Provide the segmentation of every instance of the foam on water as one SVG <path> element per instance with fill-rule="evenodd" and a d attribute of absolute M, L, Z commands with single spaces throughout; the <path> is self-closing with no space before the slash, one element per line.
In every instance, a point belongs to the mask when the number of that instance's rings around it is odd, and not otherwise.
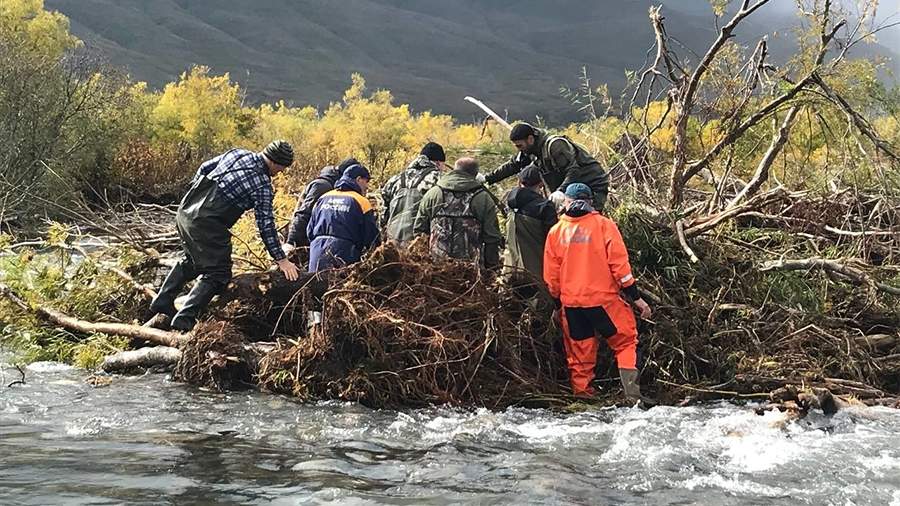
<path fill-rule="evenodd" d="M 30 363 L 25 370 L 36 373 L 49 373 L 68 372 L 75 369 L 71 366 L 57 362 L 45 361 Z"/>
<path fill-rule="evenodd" d="M 723 404 L 686 408 L 660 407 L 645 411 L 622 408 L 570 414 L 520 408 L 501 411 L 434 408 L 406 411 L 373 411 L 352 403 L 299 404 L 290 399 L 250 393 L 212 394 L 171 383 L 158 376 L 130 379 L 116 378 L 110 386 L 96 389 L 84 384 L 85 373 L 52 362 L 31 367 L 26 387 L 7 389 L 0 398 L 0 455 L 0 505 L 11 500 L 36 503 L 46 499 L 48 475 L 58 491 L 70 494 L 73 503 L 133 502 L 142 497 L 152 503 L 159 491 L 153 480 L 170 480 L 181 502 L 292 504 L 329 500 L 352 504 L 405 503 L 539 503 L 690 504 L 900 504 L 900 413 L 887 409 L 851 409 L 830 418 L 817 413 L 797 422 L 776 411 L 757 416 L 752 408 Z"/>

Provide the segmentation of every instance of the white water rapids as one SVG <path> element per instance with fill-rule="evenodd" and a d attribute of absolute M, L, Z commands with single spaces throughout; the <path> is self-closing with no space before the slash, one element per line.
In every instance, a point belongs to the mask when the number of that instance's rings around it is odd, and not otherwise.
<path fill-rule="evenodd" d="M 565 415 L 542 410 L 512 409 L 500 412 L 438 408 L 403 412 L 370 410 L 357 405 L 338 403 L 300 404 L 288 399 L 255 393 L 210 394 L 168 381 L 163 376 L 117 377 L 110 386 L 95 388 L 85 382 L 88 373 L 55 363 L 29 365 L 25 385 L 5 386 L 20 375 L 4 362 L 0 381 L 0 504 L 690 504 L 769 504 L 900 505 L 900 410 L 865 408 L 847 410 L 829 418 L 820 413 L 792 422 L 776 411 L 759 417 L 752 408 L 721 404 L 691 408 L 618 409 Z"/>

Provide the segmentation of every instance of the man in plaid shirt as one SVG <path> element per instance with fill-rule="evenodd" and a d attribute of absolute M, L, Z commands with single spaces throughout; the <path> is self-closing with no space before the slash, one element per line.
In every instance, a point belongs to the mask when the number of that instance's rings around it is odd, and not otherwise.
<path fill-rule="evenodd" d="M 272 177 L 283 171 L 294 162 L 291 145 L 284 141 L 274 141 L 259 153 L 238 149 L 231 150 L 201 165 L 178 209 L 176 224 L 184 252 L 183 258 L 173 267 L 158 294 L 151 304 L 151 310 L 157 315 L 146 325 L 164 328 L 169 325 L 173 329 L 186 332 L 193 328 L 201 311 L 208 305 L 212 298 L 226 287 L 232 276 L 230 229 L 246 210 L 253 209 L 261 238 L 268 252 L 288 280 L 295 281 L 299 276 L 298 268 L 287 259 L 277 235 L 274 218 Z M 188 298 L 181 310 L 175 311 L 174 300 L 185 284 L 199 276 L 199 280 L 189 293 Z"/>

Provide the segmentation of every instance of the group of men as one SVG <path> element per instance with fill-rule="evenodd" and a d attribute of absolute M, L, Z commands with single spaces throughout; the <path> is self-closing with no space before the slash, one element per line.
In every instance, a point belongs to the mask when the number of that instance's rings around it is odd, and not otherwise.
<path fill-rule="evenodd" d="M 444 148 L 430 141 L 406 169 L 382 185 L 380 221 L 367 195 L 371 176 L 365 165 L 352 158 L 324 169 L 304 190 L 299 199 L 284 246 L 278 239 L 273 215 L 271 178 L 293 164 L 293 151 L 286 141 L 274 141 L 259 153 L 235 149 L 202 164 L 178 210 L 177 225 L 184 255 L 168 275 L 150 309 L 157 314 L 151 324 L 188 332 L 213 296 L 223 290 L 231 276 L 231 250 L 229 229 L 245 211 L 253 207 L 264 246 L 287 279 L 296 280 L 300 274 L 287 255 L 293 248 L 309 246 L 309 272 L 318 272 L 352 264 L 381 242 L 381 234 L 402 246 L 424 234 L 435 259 L 450 258 L 478 262 L 484 269 L 498 271 L 524 297 L 532 297 L 545 288 L 556 302 L 554 317 L 560 320 L 572 388 L 575 395 L 594 395 L 593 382 L 600 336 L 605 339 L 614 352 L 626 398 L 641 400 L 637 366 L 637 325 L 630 303 L 647 319 L 652 312 L 636 287 L 623 239 L 614 222 L 602 214 L 608 192 L 608 175 L 586 149 L 564 136 L 552 135 L 524 122 L 513 126 L 510 136 L 519 153 L 494 171 L 482 176 L 475 158 L 461 158 L 448 170 Z M 506 257 L 500 260 L 504 242 L 498 217 L 501 204 L 486 187 L 516 175 L 519 185 L 507 194 Z M 175 298 L 187 282 L 199 277 L 180 310 L 175 308 Z"/>

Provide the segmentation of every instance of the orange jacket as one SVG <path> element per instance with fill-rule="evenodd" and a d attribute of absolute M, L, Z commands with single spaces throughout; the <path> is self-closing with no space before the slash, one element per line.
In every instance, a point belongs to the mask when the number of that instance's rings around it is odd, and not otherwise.
<path fill-rule="evenodd" d="M 551 229 L 547 238 L 544 253 L 544 279 L 552 296 L 560 299 L 565 307 L 597 307 L 619 298 L 619 291 L 635 283 L 624 242 L 616 224 L 611 220 L 595 211 L 581 217 L 561 216 L 560 221 Z"/>

